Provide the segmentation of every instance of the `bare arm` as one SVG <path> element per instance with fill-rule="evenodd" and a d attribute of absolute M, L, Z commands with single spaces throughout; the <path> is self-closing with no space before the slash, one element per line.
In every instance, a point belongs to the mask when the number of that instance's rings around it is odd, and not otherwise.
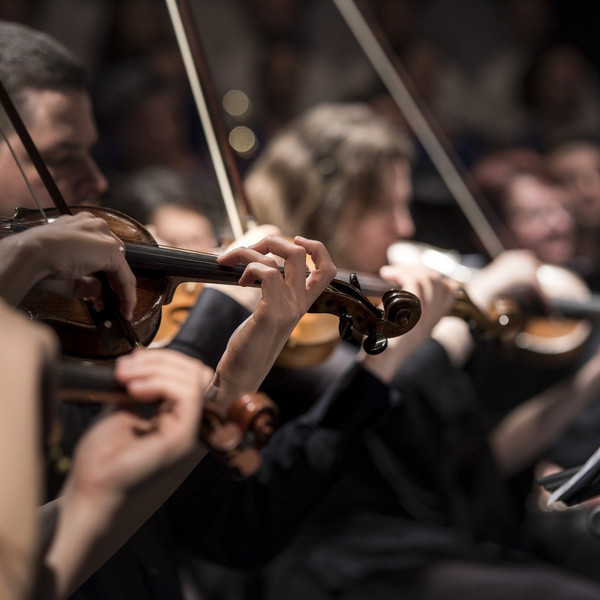
<path fill-rule="evenodd" d="M 162 401 L 155 416 L 150 419 L 141 417 L 131 405 L 114 408 L 87 432 L 77 447 L 72 470 L 59 499 L 46 509 L 46 519 L 56 520 L 54 535 L 44 558 L 45 578 L 39 590 L 49 598 L 63 598 L 72 592 L 108 559 L 155 511 L 181 482 L 205 452 L 198 442 L 198 428 L 202 410 L 202 393 L 212 377 L 212 371 L 196 360 L 171 350 L 141 350 L 118 360 L 115 374 L 126 386 L 132 398 L 139 402 Z"/>
<path fill-rule="evenodd" d="M 212 387 L 208 392 L 208 397 L 227 407 L 242 393 L 256 391 L 273 365 L 293 329 L 306 311 L 334 277 L 336 270 L 324 246 L 319 242 L 297 237 L 293 243 L 271 235 L 248 248 L 236 248 L 218 259 L 222 265 L 248 264 L 239 285 L 251 286 L 256 281 L 261 281 L 262 296 L 253 313 L 234 333 L 217 368 Z M 265 255 L 271 253 L 284 259 L 285 279 L 281 274 L 275 260 Z M 306 254 L 311 255 L 315 268 L 306 278 Z"/>
<path fill-rule="evenodd" d="M 500 469 L 508 476 L 517 472 L 537 459 L 549 446 L 569 425 L 585 406 L 597 399 L 600 392 L 600 352 L 597 352 L 574 376 L 553 386 L 514 409 L 503 419 L 490 436 L 490 445 Z"/>
<path fill-rule="evenodd" d="M 30 322 L 0 301 L 0 321 L 2 325 L 2 344 L 0 348 L 0 377 L 3 383 L 0 401 L 0 472 L 2 476 L 2 492 L 0 496 L 0 598 L 27 598 L 34 576 L 34 566 L 36 551 L 35 511 L 41 497 L 42 470 L 41 465 L 41 385 L 44 366 L 56 353 L 56 345 L 50 333 L 42 326 Z"/>

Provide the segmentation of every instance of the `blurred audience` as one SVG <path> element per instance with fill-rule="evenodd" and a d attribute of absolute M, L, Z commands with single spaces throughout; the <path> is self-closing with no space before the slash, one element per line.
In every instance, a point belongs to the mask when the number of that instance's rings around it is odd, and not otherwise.
<path fill-rule="evenodd" d="M 591 136 L 586 138 L 574 138 L 555 144 L 547 154 L 547 160 L 550 173 L 563 185 L 568 194 L 568 206 L 574 218 L 577 230 L 576 237 L 578 255 L 583 262 L 591 287 L 595 290 L 600 290 L 600 143 Z"/>

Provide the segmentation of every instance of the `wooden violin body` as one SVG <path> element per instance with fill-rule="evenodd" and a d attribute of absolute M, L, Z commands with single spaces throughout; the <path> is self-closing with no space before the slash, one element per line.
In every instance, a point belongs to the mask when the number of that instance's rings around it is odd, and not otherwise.
<path fill-rule="evenodd" d="M 34 319 L 46 322 L 53 327 L 61 339 L 62 350 L 65 355 L 89 359 L 116 357 L 130 351 L 132 347 L 128 340 L 112 335 L 112 326 L 104 321 L 101 309 L 90 311 L 86 303 L 78 299 L 64 298 L 53 293 L 34 289 L 25 298 L 20 306 Z M 153 340 L 160 323 L 162 305 L 170 300 L 173 291 L 166 278 L 154 275 L 149 277 L 142 274 L 136 274 L 138 300 L 131 323 L 142 345 L 147 345 Z M 94 207 L 73 208 L 73 213 L 85 210 L 104 219 L 113 233 L 123 240 L 131 239 L 142 240 L 147 244 L 157 246 L 151 234 L 140 224 L 126 216 L 111 210 Z M 18 209 L 13 220 L 13 231 L 18 231 L 30 226 L 43 225 L 44 221 L 37 210 Z M 57 216 L 52 208 L 45 213 L 53 217 Z"/>

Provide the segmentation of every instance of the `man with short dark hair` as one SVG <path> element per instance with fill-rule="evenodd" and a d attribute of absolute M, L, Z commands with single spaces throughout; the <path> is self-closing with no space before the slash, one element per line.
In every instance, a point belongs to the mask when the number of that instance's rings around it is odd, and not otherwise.
<path fill-rule="evenodd" d="M 99 196 L 105 192 L 108 184 L 90 153 L 97 140 L 97 131 L 93 116 L 86 69 L 69 51 L 47 35 L 19 24 L 0 22 L 0 78 L 20 113 L 34 142 L 38 148 L 67 203 L 72 204 L 97 204 Z M 12 216 L 16 206 L 35 208 L 36 204 L 17 166 L 6 141 L 2 139 L 0 145 L 0 216 Z M 12 128 L 4 111 L 0 111 L 0 124 L 26 175 L 40 204 L 44 207 L 53 205 L 16 133 Z"/>

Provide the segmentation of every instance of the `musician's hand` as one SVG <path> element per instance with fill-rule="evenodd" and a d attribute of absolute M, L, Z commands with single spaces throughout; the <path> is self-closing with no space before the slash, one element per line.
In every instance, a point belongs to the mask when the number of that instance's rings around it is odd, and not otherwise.
<path fill-rule="evenodd" d="M 132 401 L 130 405 L 113 407 L 85 434 L 76 449 L 73 468 L 67 486 L 68 490 L 95 503 L 101 499 L 117 502 L 128 492 L 168 468 L 198 446 L 198 435 L 203 403 L 203 392 L 213 378 L 213 372 L 199 361 L 173 350 L 162 349 L 152 350 L 141 349 L 117 359 L 114 376 L 126 387 Z M 139 404 L 155 403 L 153 414 L 150 418 L 139 414 Z"/>
<path fill-rule="evenodd" d="M 268 372 L 296 324 L 311 305 L 335 276 L 336 270 L 323 244 L 298 237 L 292 243 L 282 238 L 270 236 L 247 248 L 237 248 L 219 258 L 219 263 L 223 265 L 247 264 L 239 283 L 243 286 L 250 286 L 260 281 L 262 296 L 253 314 L 234 334 L 217 369 L 216 386 L 227 396 L 226 404 L 233 401 L 238 394 L 256 390 Z M 276 261 L 267 254 L 272 254 L 284 260 L 284 278 Z M 316 266 L 307 278 L 307 253 Z"/>
<path fill-rule="evenodd" d="M 198 431 L 203 403 L 203 391 L 212 377 L 212 371 L 194 359 L 172 350 L 144 350 L 117 360 L 115 371 L 117 379 L 126 386 L 132 398 L 132 405 L 114 407 L 101 417 L 84 435 L 76 448 L 71 472 L 56 503 L 60 517 L 45 558 L 46 572 L 53 573 L 47 587 L 54 588 L 57 597 L 67 597 L 107 560 L 169 497 L 206 451 L 198 442 Z M 137 409 L 154 407 L 140 405 L 160 401 L 153 416 L 149 418 L 140 415 Z"/>
<path fill-rule="evenodd" d="M 465 286 L 471 299 L 477 304 L 482 311 L 487 312 L 493 300 L 503 297 L 516 299 L 521 298 L 527 298 L 545 306 L 547 302 L 546 297 L 538 281 L 537 273 L 541 263 L 529 250 L 511 250 L 504 252 L 476 274 Z"/>
<path fill-rule="evenodd" d="M 37 226 L 5 238 L 1 242 L 3 251 L 0 260 L 0 291 L 4 297 L 16 305 L 33 286 L 68 297 L 99 297 L 101 293 L 100 282 L 92 274 L 99 271 L 105 272 L 111 285 L 121 302 L 121 312 L 125 318 L 131 319 L 136 302 L 136 280 L 125 258 L 125 244 L 110 232 L 106 221 L 83 211 L 73 216 L 64 215 L 47 224 Z"/>
<path fill-rule="evenodd" d="M 398 287 L 414 294 L 420 299 L 422 312 L 421 317 L 415 327 L 423 339 L 429 336 L 432 329 L 443 316 L 447 315 L 455 300 L 455 295 L 459 287 L 458 283 L 423 265 L 403 264 L 405 265 L 385 266 L 380 269 L 380 276 Z"/>
<path fill-rule="evenodd" d="M 261 288 L 214 284 L 205 284 L 205 287 L 209 287 L 214 288 L 227 295 L 246 308 L 248 311 L 253 312 L 260 302 L 262 295 Z M 268 236 L 276 236 L 280 235 L 280 229 L 273 225 L 260 225 L 251 229 L 227 247 L 226 252 L 230 251 L 237 248 L 250 246 Z"/>
<path fill-rule="evenodd" d="M 422 316 L 412 330 L 401 336 L 388 340 L 388 347 L 382 354 L 373 356 L 362 353 L 359 358 L 365 368 L 385 382 L 389 382 L 398 369 L 402 367 L 407 358 L 430 336 L 433 328 L 449 311 L 455 299 L 455 293 L 458 287 L 457 283 L 422 265 L 414 265 L 405 264 L 381 267 L 380 275 L 392 284 L 416 295 L 419 299 L 421 304 Z"/>

